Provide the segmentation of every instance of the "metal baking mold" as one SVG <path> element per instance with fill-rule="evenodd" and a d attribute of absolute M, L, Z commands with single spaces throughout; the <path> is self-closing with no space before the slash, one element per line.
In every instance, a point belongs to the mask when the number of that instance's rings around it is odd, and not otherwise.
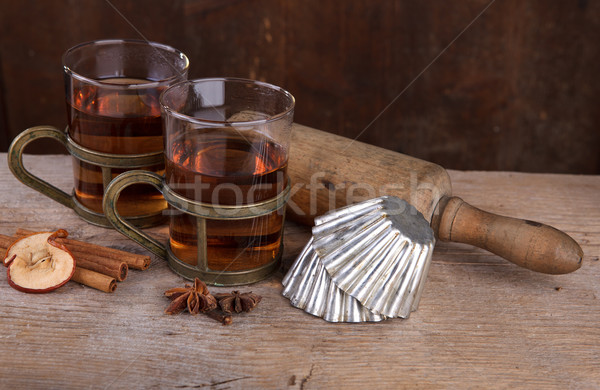
<path fill-rule="evenodd" d="M 396 197 L 385 196 L 328 212 L 316 219 L 312 237 L 283 280 L 285 288 L 283 294 L 290 299 L 293 305 L 332 322 L 352 322 L 375 321 L 397 317 L 408 318 L 411 312 L 417 309 L 431 261 L 435 240 L 433 232 L 425 218 L 411 205 Z"/>
<path fill-rule="evenodd" d="M 356 299 L 340 290 L 332 281 L 312 247 L 313 239 L 311 238 L 282 281 L 284 287 L 283 295 L 289 299 L 292 305 L 314 315 L 322 318 L 330 322 L 372 322 L 383 321 L 385 317 L 372 312 L 364 307 Z"/>
<path fill-rule="evenodd" d="M 369 310 L 390 317 L 401 317 L 406 318 L 417 308 L 431 261 L 435 239 L 432 229 L 421 213 L 408 203 L 396 197 L 384 196 L 332 211 L 315 219 L 316 225 L 313 229 L 313 247 L 334 283 L 342 290 L 356 299 Z"/>

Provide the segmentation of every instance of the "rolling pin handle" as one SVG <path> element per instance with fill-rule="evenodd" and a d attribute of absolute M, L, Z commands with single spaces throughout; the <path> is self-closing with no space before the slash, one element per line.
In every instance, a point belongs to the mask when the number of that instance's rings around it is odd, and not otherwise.
<path fill-rule="evenodd" d="M 565 233 L 547 225 L 532 221 L 502 216 L 486 212 L 472 206 L 457 197 L 444 197 L 440 202 L 432 223 L 434 231 L 440 240 L 470 244 L 485 249 L 506 259 L 518 265 L 534 271 L 550 274 L 564 274 L 572 272 L 580 268 L 582 263 L 583 251 L 576 241 Z"/>

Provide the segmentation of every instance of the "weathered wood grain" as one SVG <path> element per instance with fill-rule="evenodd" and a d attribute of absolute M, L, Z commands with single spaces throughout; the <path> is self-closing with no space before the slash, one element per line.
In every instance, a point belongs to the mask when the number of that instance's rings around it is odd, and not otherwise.
<path fill-rule="evenodd" d="M 407 320 L 396 320 L 375 324 L 329 324 L 292 307 L 281 294 L 281 274 L 247 288 L 265 297 L 255 312 L 235 317 L 233 325 L 225 327 L 204 316 L 164 316 L 167 299 L 162 296 L 163 290 L 184 283 L 164 262 L 154 257 L 149 271 L 133 271 L 112 295 L 71 283 L 51 294 L 29 295 L 12 290 L 0 274 L 0 357 L 0 388 L 275 388 L 503 388 L 526 387 L 549 388 L 596 388 L 600 386 L 600 282 L 600 208 L 598 204 L 600 176 L 580 176 L 450 171 L 454 193 L 472 204 L 497 213 L 524 217 L 553 225 L 572 235 L 584 247 L 584 267 L 572 274 L 557 276 L 532 273 L 474 247 L 438 242 L 420 308 Z M 146 252 L 114 231 L 91 226 L 77 218 L 74 213 L 15 181 L 4 162 L 0 164 L 0 234 L 12 234 L 19 226 L 33 229 L 66 228 L 74 238 L 142 253 Z M 64 156 L 26 156 L 26 166 L 66 190 L 72 185 L 71 160 Z M 290 223 L 286 227 L 285 264 L 292 262 L 309 236 L 307 229 Z M 165 239 L 168 229 L 159 226 L 150 232 Z"/>
<path fill-rule="evenodd" d="M 596 37 L 600 36 L 600 2 L 588 0 L 554 1 L 491 0 L 433 1 L 395 0 L 382 1 L 360 0 L 206 0 L 16 1 L 0 1 L 0 151 L 5 151 L 11 139 L 28 127 L 46 124 L 62 128 L 66 123 L 61 55 L 70 47 L 81 42 L 104 38 L 143 38 L 172 45 L 190 56 L 190 78 L 222 76 L 242 77 L 268 81 L 288 89 L 297 98 L 295 120 L 320 129 L 360 140 L 427 160 L 448 168 L 600 174 L 600 117 L 596 114 L 600 101 L 600 80 L 596 65 L 600 60 Z M 63 146 L 33 143 L 29 151 L 62 153 Z M 473 20 L 490 4 L 481 17 Z"/>

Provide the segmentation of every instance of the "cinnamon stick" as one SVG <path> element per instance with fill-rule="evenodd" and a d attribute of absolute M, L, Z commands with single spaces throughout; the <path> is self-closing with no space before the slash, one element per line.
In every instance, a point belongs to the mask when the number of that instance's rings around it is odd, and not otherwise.
<path fill-rule="evenodd" d="M 124 281 L 126 279 L 128 272 L 128 267 L 125 262 L 109 258 L 105 258 L 96 254 L 80 253 L 80 251 L 67 247 L 76 259 L 77 266 L 109 276 L 120 282 Z M 27 233 L 22 229 L 18 229 L 13 240 L 33 233 Z M 59 243 L 62 239 L 57 239 Z"/>
<path fill-rule="evenodd" d="M 71 280 L 76 282 L 99 290 L 107 293 L 111 293 L 115 291 L 117 284 L 115 278 L 90 270 L 84 268 L 76 267 L 73 275 Z"/>
<path fill-rule="evenodd" d="M 128 267 L 126 263 L 117 261 L 117 260 L 105 258 L 99 256 L 86 254 L 85 256 L 72 252 L 75 257 L 78 266 L 99 273 L 109 276 L 120 282 L 124 281 L 126 279 L 128 272 Z"/>
<path fill-rule="evenodd" d="M 131 268 L 139 270 L 144 270 L 148 269 L 151 260 L 150 256 L 136 254 L 116 249 L 67 238 L 61 238 L 56 240 L 56 241 L 65 245 L 75 255 L 84 256 L 95 255 L 124 262 Z M 16 234 L 19 235 L 26 235 L 36 233 L 26 229 L 18 228 Z"/>
<path fill-rule="evenodd" d="M 3 235 L 0 234 L 0 248 L 4 249 L 3 250 L 2 254 L 2 258 L 4 258 L 6 253 L 6 249 L 15 241 L 15 238 L 9 236 Z"/>
<path fill-rule="evenodd" d="M 117 288 L 115 278 L 90 270 L 81 267 L 77 261 L 75 271 L 71 279 L 71 280 L 76 282 L 108 293 L 113 292 Z M 14 238 L 8 236 L 0 235 L 0 257 L 4 259 L 8 247 L 14 240 Z"/>

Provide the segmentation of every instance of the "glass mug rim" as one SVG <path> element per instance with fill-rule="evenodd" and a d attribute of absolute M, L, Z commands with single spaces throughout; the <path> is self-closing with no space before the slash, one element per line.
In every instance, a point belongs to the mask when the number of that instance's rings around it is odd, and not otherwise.
<path fill-rule="evenodd" d="M 183 52 L 168 45 L 156 42 L 134 39 L 101 39 L 80 43 L 66 50 L 62 57 L 62 63 L 65 74 L 75 79 L 82 81 L 86 83 L 104 88 L 125 89 L 150 89 L 160 87 L 180 78 L 186 74 L 189 69 L 190 62 L 188 58 Z M 75 71 L 72 65 L 68 63 L 68 57 L 78 51 L 91 46 L 124 46 L 126 45 L 137 45 L 151 47 L 158 51 L 162 50 L 163 52 L 173 54 L 182 60 L 183 66 L 179 69 L 174 69 L 177 73 L 169 77 L 162 79 L 145 83 L 141 83 L 123 84 L 107 82 L 89 77 Z"/>
<path fill-rule="evenodd" d="M 212 126 L 254 126 L 274 122 L 293 113 L 295 106 L 295 98 L 290 92 L 276 85 L 269 83 L 250 79 L 231 77 L 215 77 L 213 78 L 204 78 L 189 80 L 185 80 L 175 83 L 167 88 L 160 94 L 159 101 L 163 115 L 171 116 L 184 121 L 201 125 Z M 212 120 L 204 119 L 182 113 L 165 102 L 168 95 L 185 86 L 191 86 L 210 82 L 217 82 L 243 84 L 252 84 L 275 91 L 287 100 L 288 104 L 284 110 L 276 114 L 265 119 L 242 121 Z"/>

